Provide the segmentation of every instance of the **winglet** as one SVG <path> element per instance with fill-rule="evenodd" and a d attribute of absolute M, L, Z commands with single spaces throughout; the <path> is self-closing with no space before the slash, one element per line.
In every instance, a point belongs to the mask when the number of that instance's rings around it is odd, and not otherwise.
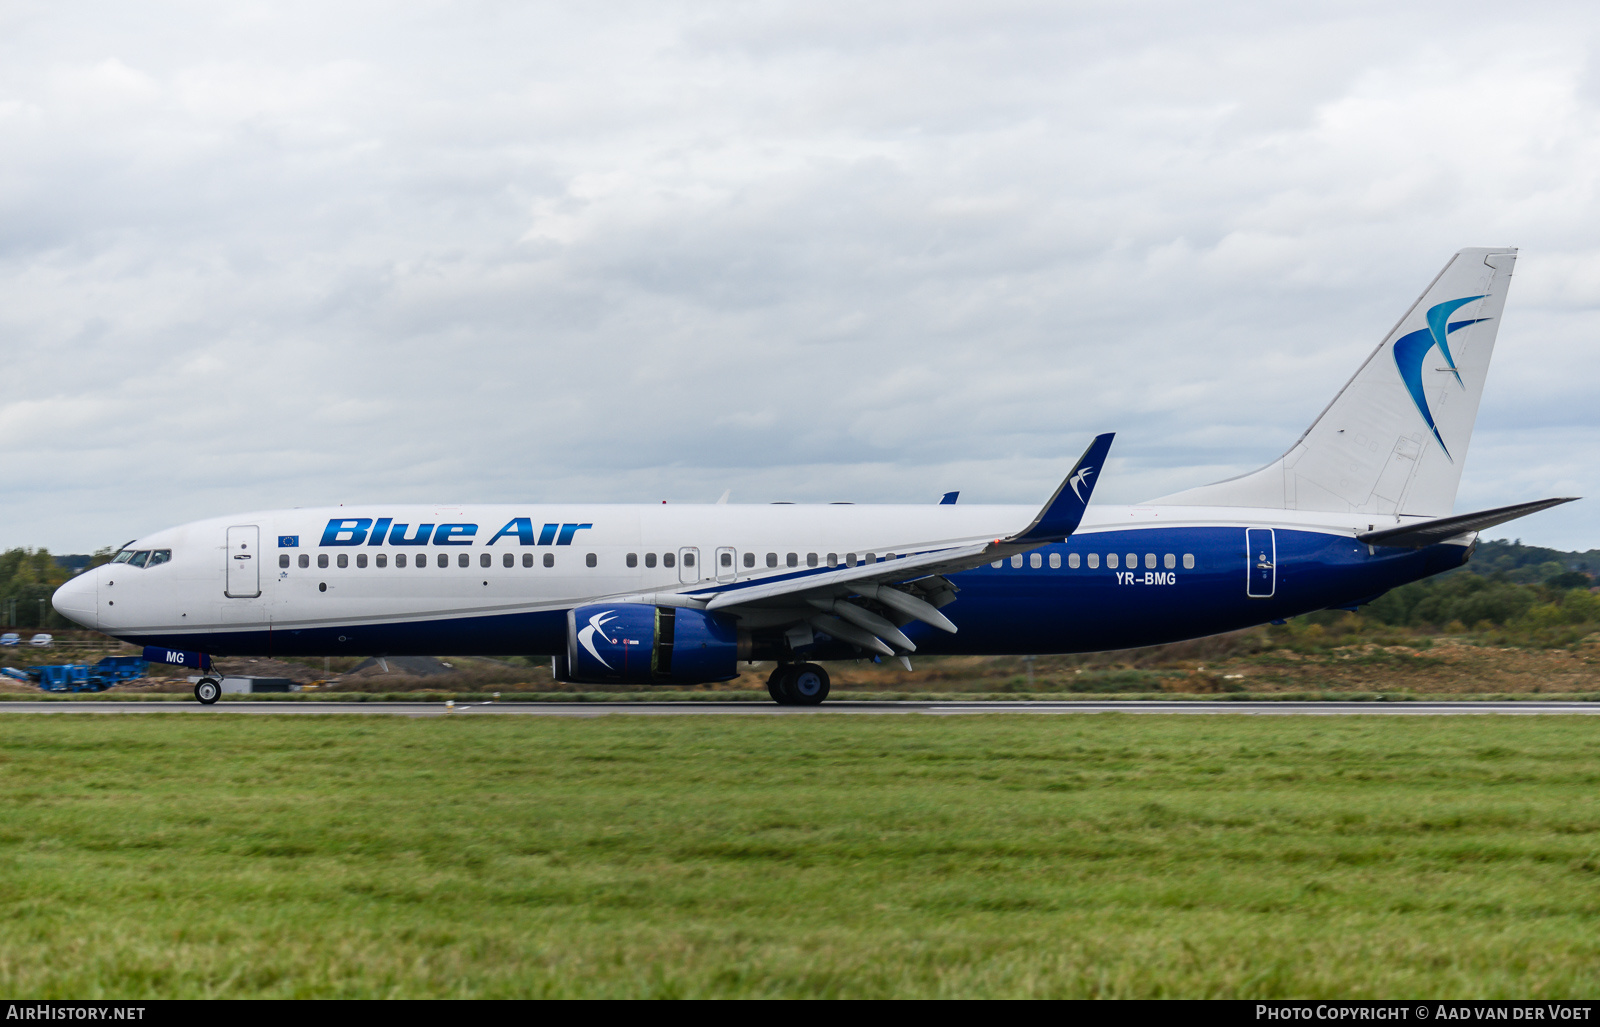
<path fill-rule="evenodd" d="M 940 501 L 939 505 L 953 505 L 957 502 L 960 492 L 958 491 L 944 493 Z"/>
<path fill-rule="evenodd" d="M 1063 540 L 1078 528 L 1091 496 L 1098 476 L 1102 470 L 1115 433 L 1106 433 L 1097 436 L 1036 518 L 1024 531 L 1006 540 L 1010 542 L 1042 543 Z"/>

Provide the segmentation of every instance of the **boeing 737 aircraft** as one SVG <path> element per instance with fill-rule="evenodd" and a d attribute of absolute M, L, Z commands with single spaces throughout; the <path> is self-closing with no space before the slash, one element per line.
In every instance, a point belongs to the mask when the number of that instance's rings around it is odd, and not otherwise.
<path fill-rule="evenodd" d="M 1514 248 L 1460 250 L 1289 452 L 1254 473 L 1130 506 L 1089 505 L 1113 438 L 1099 435 L 1042 508 L 945 503 L 922 505 L 392 505 L 268 511 L 200 521 L 152 533 L 57 590 L 54 607 L 72 621 L 146 647 L 147 659 L 200 669 L 196 699 L 212 704 L 221 692 L 210 656 L 545 654 L 560 680 L 583 683 L 687 684 L 731 679 L 741 661 L 777 661 L 768 689 L 779 704 L 819 704 L 829 693 L 829 677 L 819 662 L 932 654 L 1040 654 L 1111 650 L 1199 637 L 1329 608 L 1355 608 L 1392 588 L 1463 564 L 1471 555 L 1477 531 L 1569 500 L 1551 499 L 1463 515 L 1451 514 L 1515 261 Z"/>

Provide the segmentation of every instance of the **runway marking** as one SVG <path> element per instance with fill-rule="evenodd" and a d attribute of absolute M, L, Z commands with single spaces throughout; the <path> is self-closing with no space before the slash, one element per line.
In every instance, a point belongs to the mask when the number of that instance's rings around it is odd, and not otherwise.
<path fill-rule="evenodd" d="M 448 711 L 442 703 L 226 702 L 209 707 L 189 702 L 0 702 L 0 714 L 68 714 L 72 713 L 127 714 L 166 713 L 212 715 L 237 714 L 321 715 L 354 714 L 424 717 L 539 716 L 593 717 L 612 715 L 740 715 L 753 716 L 837 714 L 924 715 L 964 715 L 1006 713 L 1051 714 L 1131 713 L 1135 714 L 1428 716 L 1433 715 L 1600 715 L 1600 703 L 1513 702 L 1025 702 L 900 701 L 827 703 L 813 707 L 786 707 L 756 702 L 498 703 Z"/>

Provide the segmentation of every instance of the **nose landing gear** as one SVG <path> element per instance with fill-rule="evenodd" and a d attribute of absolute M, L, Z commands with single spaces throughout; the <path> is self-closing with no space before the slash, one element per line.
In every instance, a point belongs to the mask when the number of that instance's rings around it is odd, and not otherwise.
<path fill-rule="evenodd" d="M 781 664 L 774 670 L 767 683 L 769 694 L 775 702 L 781 705 L 818 705 L 826 699 L 830 690 L 830 680 L 826 670 L 815 664 L 803 663 L 798 665 Z"/>
<path fill-rule="evenodd" d="M 209 677 L 202 677 L 194 686 L 194 695 L 197 701 L 204 705 L 211 705 L 216 703 L 220 697 L 221 691 L 221 683 L 217 679 Z"/>

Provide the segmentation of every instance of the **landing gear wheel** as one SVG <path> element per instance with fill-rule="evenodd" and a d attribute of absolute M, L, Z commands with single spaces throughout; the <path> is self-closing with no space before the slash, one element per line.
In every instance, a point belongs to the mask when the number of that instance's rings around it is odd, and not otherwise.
<path fill-rule="evenodd" d="M 211 705 L 216 703 L 220 697 L 221 691 L 220 682 L 212 678 L 203 678 L 194 686 L 194 694 L 197 701 L 204 705 Z"/>
<path fill-rule="evenodd" d="M 786 682 L 791 704 L 800 705 L 816 705 L 822 703 L 828 696 L 830 689 L 830 680 L 826 671 L 816 664 L 804 663 L 792 668 Z"/>
<path fill-rule="evenodd" d="M 767 687 L 771 698 L 780 705 L 791 705 L 796 703 L 791 686 L 795 671 L 794 665 L 779 664 L 768 678 Z"/>

